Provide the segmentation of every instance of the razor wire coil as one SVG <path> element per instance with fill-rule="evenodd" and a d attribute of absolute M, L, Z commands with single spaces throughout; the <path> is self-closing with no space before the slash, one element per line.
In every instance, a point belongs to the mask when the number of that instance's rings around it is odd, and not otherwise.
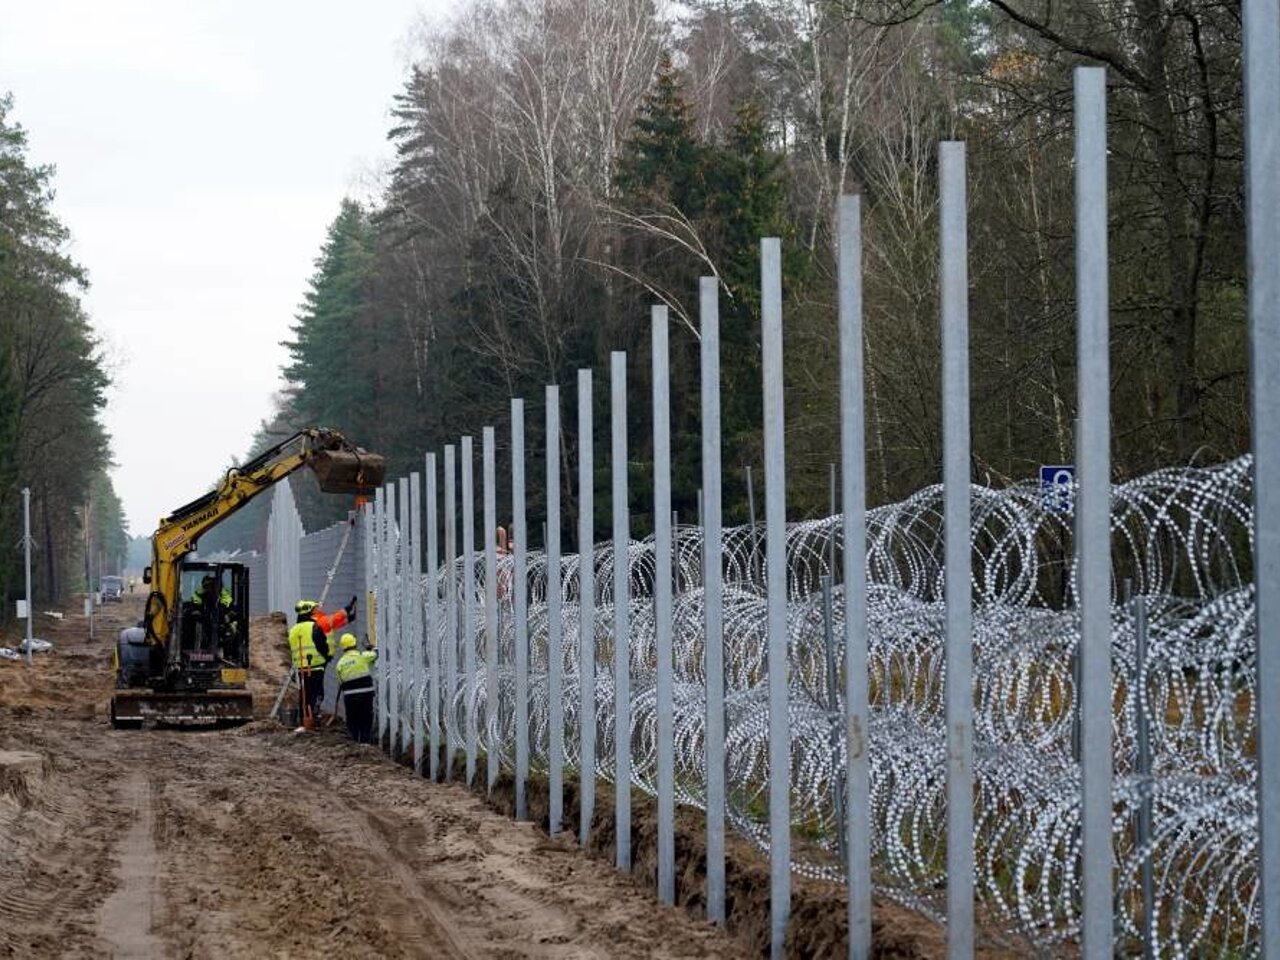
<path fill-rule="evenodd" d="M 1250 457 L 1217 466 L 1160 470 L 1112 488 L 1112 685 L 1117 937 L 1137 943 L 1142 929 L 1141 865 L 1149 857 L 1157 886 L 1151 926 L 1158 954 L 1252 955 L 1258 951 L 1256 689 Z M 1040 945 L 1076 938 L 1080 921 L 1080 766 L 1073 754 L 1074 661 L 1079 641 L 1071 514 L 1051 510 L 1037 485 L 972 489 L 975 878 L 978 897 L 989 914 Z M 873 869 L 881 892 L 940 917 L 945 875 L 946 826 L 943 488 L 937 485 L 866 514 L 872 842 Z M 677 802 L 705 805 L 705 598 L 700 577 L 704 555 L 722 564 L 728 821 L 767 852 L 768 723 L 764 527 L 730 527 L 710 550 L 697 526 L 679 526 L 674 545 L 673 671 Z M 834 796 L 844 780 L 842 518 L 834 516 L 787 525 L 788 666 L 792 828 L 798 837 L 792 869 L 810 878 L 842 880 Z M 464 663 L 461 612 L 464 604 L 474 604 L 477 671 L 442 679 L 443 723 L 453 750 L 464 749 L 466 724 L 479 721 L 481 745 L 494 744 L 505 768 L 515 767 L 513 557 L 499 557 L 498 691 L 487 690 L 484 559 L 477 553 L 472 598 L 464 595 L 463 559 L 422 576 L 422 602 L 433 591 L 441 614 L 418 662 Z M 564 763 L 579 767 L 579 616 L 584 598 L 594 607 L 596 777 L 609 782 L 614 771 L 613 545 L 604 541 L 594 550 L 595 596 L 580 596 L 578 555 L 561 558 Z M 656 790 L 657 752 L 653 541 L 628 542 L 631 783 L 652 795 Z M 529 739 L 532 770 L 547 769 L 550 725 L 546 556 L 528 553 Z M 1139 667 L 1133 609 L 1121 586 L 1127 580 L 1146 603 L 1148 636 L 1145 660 Z M 430 686 L 406 667 L 404 709 L 431 715 Z M 1152 768 L 1139 771 L 1135 759 L 1140 714 L 1146 717 Z M 1134 822 L 1144 800 L 1153 807 L 1153 834 L 1140 846 Z M 832 624 L 825 624 L 823 582 L 830 577 Z"/>

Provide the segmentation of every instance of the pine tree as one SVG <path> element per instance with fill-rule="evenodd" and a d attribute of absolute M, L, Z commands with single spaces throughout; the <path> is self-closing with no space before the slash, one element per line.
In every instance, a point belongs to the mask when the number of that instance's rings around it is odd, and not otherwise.
<path fill-rule="evenodd" d="M 329 229 L 300 311 L 292 328 L 296 339 L 285 343 L 292 361 L 284 373 L 293 388 L 293 411 L 302 425 L 324 425 L 359 433 L 375 419 L 373 410 L 375 374 L 368 362 L 371 346 L 368 335 L 371 324 L 374 235 L 368 217 L 359 204 L 346 199 Z"/>
<path fill-rule="evenodd" d="M 770 149 L 763 114 L 755 103 L 748 101 L 739 107 L 726 143 L 714 151 L 714 162 L 709 164 L 709 214 L 714 223 L 717 260 L 722 280 L 729 291 L 733 302 L 733 312 L 746 323 L 759 316 L 759 244 L 762 237 L 774 236 L 786 238 L 791 232 L 785 204 L 787 188 L 782 155 Z M 791 262 L 788 274 L 794 274 L 798 268 Z"/>
<path fill-rule="evenodd" d="M 615 182 L 621 193 L 635 201 L 658 199 L 672 205 L 690 220 L 698 219 L 705 206 L 705 148 L 697 135 L 692 108 L 681 87 L 678 74 L 669 56 L 664 56 L 660 63 L 652 90 L 645 96 L 634 122 L 634 131 L 620 157 Z"/>
<path fill-rule="evenodd" d="M 81 508 L 95 479 L 110 465 L 109 441 L 100 419 L 108 383 L 97 341 L 77 295 L 87 282 L 82 268 L 64 254 L 70 234 L 52 212 L 53 168 L 28 160 L 26 130 L 9 120 L 12 98 L 0 95 L 0 528 L 15 529 L 20 507 L 19 486 L 31 487 L 33 503 L 33 534 L 40 541 L 34 588 L 38 596 L 57 602 L 65 590 L 79 582 L 82 554 Z M 20 580 L 22 554 L 13 540 L 0 542 L 0 594 Z M 9 606 L 0 607 L 0 619 L 7 617 Z"/>
<path fill-rule="evenodd" d="M 722 299 L 721 316 L 723 399 L 723 426 L 726 464 L 760 463 L 763 386 L 760 362 L 760 238 L 772 236 L 783 238 L 783 296 L 794 295 L 800 285 L 804 260 L 791 238 L 792 230 L 786 211 L 787 181 L 782 156 L 770 148 L 764 117 L 757 105 L 748 100 L 737 109 L 734 123 L 724 144 L 715 148 L 708 164 L 708 212 L 706 229 L 727 296 Z M 732 515 L 745 517 L 745 495 L 726 501 Z"/>
<path fill-rule="evenodd" d="M 17 432 L 18 398 L 12 366 L 12 351 L 4 336 L 0 334 L 0 529 L 15 530 L 20 520 L 16 469 L 18 461 L 18 442 Z M 17 550 L 0 552 L 0 568 L 0 600 L 7 601 L 16 570 Z"/>

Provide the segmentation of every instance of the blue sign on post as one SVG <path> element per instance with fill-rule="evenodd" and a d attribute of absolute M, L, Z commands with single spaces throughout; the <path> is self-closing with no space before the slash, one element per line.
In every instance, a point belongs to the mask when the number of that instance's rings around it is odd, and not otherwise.
<path fill-rule="evenodd" d="M 1043 508 L 1049 512 L 1070 513 L 1073 508 L 1075 477 L 1075 465 L 1041 465 L 1040 470 L 1040 482 Z"/>

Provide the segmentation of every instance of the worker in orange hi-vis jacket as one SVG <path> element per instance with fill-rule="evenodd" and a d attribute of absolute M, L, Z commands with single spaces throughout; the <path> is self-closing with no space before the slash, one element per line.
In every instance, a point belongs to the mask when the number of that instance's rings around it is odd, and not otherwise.
<path fill-rule="evenodd" d="M 330 650 L 334 650 L 333 644 L 328 644 L 328 638 L 335 631 L 355 621 L 356 615 L 357 597 L 353 596 L 348 604 L 331 615 L 324 612 L 316 600 L 299 600 L 294 609 L 300 618 L 305 617 L 320 628 L 325 637 Z M 313 674 L 310 681 L 311 708 L 314 715 L 318 710 L 320 702 L 323 698 L 323 678 L 324 672 L 322 668 L 317 676 Z"/>
<path fill-rule="evenodd" d="M 311 610 L 311 615 L 314 622 L 318 624 L 327 636 L 347 625 L 354 622 L 356 618 L 357 597 L 353 596 L 348 604 L 331 615 L 324 613 L 317 602 Z"/>

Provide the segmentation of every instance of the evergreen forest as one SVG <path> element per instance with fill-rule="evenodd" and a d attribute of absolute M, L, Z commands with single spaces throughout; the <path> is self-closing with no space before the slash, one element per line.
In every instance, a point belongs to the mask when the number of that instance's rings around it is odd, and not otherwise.
<path fill-rule="evenodd" d="M 30 490 L 33 551 L 33 601 L 38 608 L 63 604 L 73 592 L 84 590 L 90 565 L 96 582 L 98 573 L 120 573 L 124 563 L 127 540 L 122 508 L 106 469 L 112 464 L 109 440 L 101 419 L 111 378 L 102 347 L 80 300 L 89 283 L 86 271 L 66 254 L 70 234 L 52 211 L 54 170 L 29 158 L 26 131 L 12 119 L 12 98 L 0 95 L 0 532 L 0 624 L 12 618 L 15 600 L 25 594 L 22 539 L 22 486 Z"/>
<path fill-rule="evenodd" d="M 375 201 L 348 199 L 335 212 L 289 335 L 284 391 L 248 447 L 254 449 L 308 423 L 335 427 L 390 458 L 393 474 L 420 468 L 420 453 L 497 426 L 500 465 L 506 462 L 510 397 L 526 397 L 530 477 L 542 477 L 543 385 L 561 384 L 565 536 L 575 528 L 576 370 L 595 368 L 598 535 L 608 532 L 608 355 L 629 351 L 632 495 L 648 503 L 649 306 L 664 302 L 671 313 L 674 507 L 691 522 L 699 479 L 698 277 L 719 279 L 723 344 L 725 503 L 729 521 L 747 519 L 746 466 L 761 474 L 758 238 L 783 238 L 789 512 L 795 519 L 828 511 L 828 468 L 838 449 L 833 204 L 842 191 L 863 196 L 868 484 L 871 504 L 896 500 L 940 479 L 941 440 L 936 162 L 940 139 L 968 142 L 974 481 L 999 486 L 1029 479 L 1039 464 L 1072 462 L 1075 397 L 1071 69 L 1093 63 L 1108 67 L 1114 467 L 1117 481 L 1161 466 L 1222 461 L 1248 449 L 1239 3 L 1232 0 L 695 0 L 677 5 L 644 0 L 466 0 L 449 20 L 421 26 L 388 131 L 396 159 Z M 221 546 L 260 543 L 264 504 L 216 533 Z M 322 500 L 305 480 L 297 484 L 308 530 L 335 518 L 345 506 Z M 510 469 L 499 468 L 500 515 L 509 512 Z"/>

